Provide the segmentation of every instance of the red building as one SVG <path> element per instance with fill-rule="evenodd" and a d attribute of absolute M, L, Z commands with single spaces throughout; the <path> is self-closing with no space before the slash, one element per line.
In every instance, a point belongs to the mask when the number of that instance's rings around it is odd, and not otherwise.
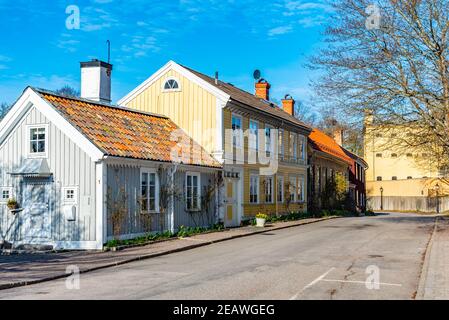
<path fill-rule="evenodd" d="M 350 195 L 357 209 L 362 212 L 366 211 L 366 202 L 367 204 L 366 195 L 366 170 L 368 169 L 368 165 L 366 161 L 362 158 L 351 152 L 343 148 L 346 154 L 352 159 L 352 163 L 349 170 Z"/>

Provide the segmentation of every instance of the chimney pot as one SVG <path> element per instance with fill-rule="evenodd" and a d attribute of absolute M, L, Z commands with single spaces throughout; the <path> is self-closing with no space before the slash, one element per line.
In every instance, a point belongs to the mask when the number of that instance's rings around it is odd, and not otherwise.
<path fill-rule="evenodd" d="M 270 96 L 269 93 L 271 86 L 266 80 L 262 79 L 255 83 L 255 95 L 258 97 L 267 101 L 269 101 Z"/>
<path fill-rule="evenodd" d="M 87 99 L 94 101 L 100 102 L 111 103 L 111 75 L 113 67 L 111 64 L 95 59 L 90 60 L 92 61 L 86 62 L 81 62 L 81 97 Z"/>

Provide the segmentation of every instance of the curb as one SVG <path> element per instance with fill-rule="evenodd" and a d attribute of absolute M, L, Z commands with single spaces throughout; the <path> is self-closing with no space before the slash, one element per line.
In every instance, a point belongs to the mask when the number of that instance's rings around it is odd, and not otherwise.
<path fill-rule="evenodd" d="M 217 240 L 213 240 L 191 245 L 186 246 L 179 248 L 151 254 L 138 256 L 121 261 L 85 269 L 80 271 L 80 274 L 83 274 L 104 269 L 120 266 L 134 262 L 146 260 L 175 253 L 177 253 L 211 245 L 214 244 L 236 239 L 262 234 L 278 230 L 282 230 L 316 223 L 336 219 L 341 217 L 328 217 L 312 221 L 274 228 L 266 230 L 257 231 L 245 234 L 237 235 Z M 27 286 L 57 280 L 69 277 L 71 274 L 62 273 L 57 275 L 36 280 L 18 282 L 0 285 L 0 290 L 4 290 L 9 289 Z"/>
<path fill-rule="evenodd" d="M 422 263 L 422 268 L 419 280 L 418 287 L 414 300 L 424 300 L 425 289 L 425 285 L 427 278 L 430 261 L 430 256 L 434 240 L 435 235 L 437 231 L 438 221 L 439 221 L 439 217 L 437 216 L 435 220 L 434 228 L 433 230 L 425 251 L 423 265 Z"/>

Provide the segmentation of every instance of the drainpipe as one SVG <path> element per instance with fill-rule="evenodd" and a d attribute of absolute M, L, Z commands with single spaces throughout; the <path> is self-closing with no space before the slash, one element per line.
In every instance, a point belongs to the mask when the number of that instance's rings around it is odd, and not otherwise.
<path fill-rule="evenodd" d="M 170 196 L 170 215 L 169 219 L 170 231 L 173 235 L 175 231 L 175 223 L 174 218 L 175 212 L 175 196 L 173 193 L 175 189 L 175 175 L 178 169 L 178 164 L 174 164 L 174 165 L 171 170 L 171 185 L 172 193 Z"/>

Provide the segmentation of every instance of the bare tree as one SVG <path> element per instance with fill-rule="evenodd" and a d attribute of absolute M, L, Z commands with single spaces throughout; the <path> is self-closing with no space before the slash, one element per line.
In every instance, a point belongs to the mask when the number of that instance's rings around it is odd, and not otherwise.
<path fill-rule="evenodd" d="M 333 0 L 334 15 L 325 34 L 325 39 L 328 46 L 310 60 L 310 67 L 324 70 L 324 75 L 315 85 L 320 98 L 331 108 L 355 127 L 362 127 L 364 114 L 368 111 L 378 129 L 387 131 L 393 128 L 405 128 L 408 132 L 397 139 L 397 143 L 407 148 L 423 149 L 440 162 L 446 160 L 449 152 L 449 63 L 448 58 L 449 2 L 445 0 L 376 0 Z"/>
<path fill-rule="evenodd" d="M 80 96 L 80 92 L 72 87 L 71 87 L 67 85 L 55 91 L 58 94 L 62 95 L 78 97 Z"/>

